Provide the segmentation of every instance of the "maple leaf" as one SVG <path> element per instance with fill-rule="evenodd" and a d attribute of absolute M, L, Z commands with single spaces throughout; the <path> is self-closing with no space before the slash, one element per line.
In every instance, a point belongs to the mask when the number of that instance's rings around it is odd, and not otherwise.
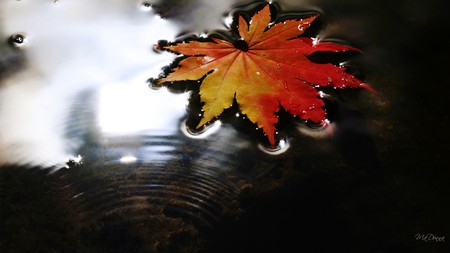
<path fill-rule="evenodd" d="M 204 77 L 199 90 L 204 112 L 203 116 L 197 127 L 198 128 L 219 116 L 225 109 L 230 108 L 235 99 L 241 112 L 246 115 L 248 119 L 264 131 L 271 145 L 275 146 L 275 125 L 278 121 L 277 113 L 281 106 L 292 115 L 297 116 L 302 119 L 318 123 L 326 122 L 325 105 L 316 87 L 330 86 L 336 88 L 343 88 L 370 87 L 360 80 L 345 72 L 345 68 L 328 63 L 320 63 L 312 62 L 307 56 L 317 52 L 330 52 L 359 51 L 353 47 L 327 42 L 320 42 L 308 37 L 300 37 L 317 17 L 317 15 L 301 19 L 290 19 L 275 23 L 271 23 L 270 3 L 251 17 L 251 21 L 247 22 L 244 17 L 239 16 L 237 31 L 240 37 L 232 41 L 210 36 L 208 41 L 198 39 L 194 40 L 167 44 L 159 48 L 180 54 L 185 56 L 169 74 L 156 80 L 157 85 L 170 82 L 188 80 L 199 80 Z"/>

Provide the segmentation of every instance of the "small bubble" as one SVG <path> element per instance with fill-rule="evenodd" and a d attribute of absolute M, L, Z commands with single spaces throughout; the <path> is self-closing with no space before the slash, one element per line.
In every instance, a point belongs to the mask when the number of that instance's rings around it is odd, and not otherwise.
<path fill-rule="evenodd" d="M 141 5 L 141 8 L 144 10 L 149 10 L 153 7 L 152 6 L 149 2 L 145 1 L 143 1 Z"/>
<path fill-rule="evenodd" d="M 238 113 L 235 114 L 236 117 L 240 117 L 240 114 Z"/>
<path fill-rule="evenodd" d="M 29 42 L 24 34 L 16 33 L 18 34 L 13 34 L 8 40 L 9 44 L 14 47 L 19 48 L 24 46 Z"/>
<path fill-rule="evenodd" d="M 258 71 L 256 71 L 256 73 L 258 76 L 262 74 Z"/>

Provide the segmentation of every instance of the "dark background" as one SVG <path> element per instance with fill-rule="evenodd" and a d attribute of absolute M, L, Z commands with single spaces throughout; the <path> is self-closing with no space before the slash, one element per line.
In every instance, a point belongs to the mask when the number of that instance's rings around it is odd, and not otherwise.
<path fill-rule="evenodd" d="M 449 245 L 450 228 L 449 185 L 450 173 L 447 159 L 449 148 L 447 91 L 448 82 L 448 10 L 445 1 L 432 0 L 424 1 L 321 0 L 308 2 L 324 14 L 327 36 L 346 40 L 365 52 L 351 60 L 367 82 L 379 92 L 379 96 L 363 91 L 339 92 L 333 95 L 338 99 L 330 107 L 337 124 L 336 136 L 327 140 L 302 139 L 293 141 L 289 152 L 277 157 L 259 158 L 258 151 L 246 149 L 237 155 L 236 163 L 239 170 L 248 170 L 239 174 L 242 186 L 233 206 L 223 212 L 221 220 L 211 229 L 196 228 L 195 233 L 169 233 L 170 242 L 156 249 L 161 252 L 343 252 L 445 252 Z M 73 193 L 60 188 L 78 176 L 62 172 L 50 175 L 45 170 L 16 167 L 5 167 L 0 169 L 0 252 L 146 252 L 143 240 L 156 237 L 139 235 L 138 229 L 123 230 L 113 226 L 104 226 L 101 231 L 92 232 L 78 225 L 79 214 L 68 196 Z M 186 19 L 183 3 L 168 1 L 158 7 L 162 15 L 175 19 Z M 279 4 L 286 10 L 308 9 L 296 1 L 283 1 Z M 445 242 L 416 240 L 416 234 L 430 234 L 445 238 Z M 258 171 L 257 176 L 245 178 L 249 171 Z"/>

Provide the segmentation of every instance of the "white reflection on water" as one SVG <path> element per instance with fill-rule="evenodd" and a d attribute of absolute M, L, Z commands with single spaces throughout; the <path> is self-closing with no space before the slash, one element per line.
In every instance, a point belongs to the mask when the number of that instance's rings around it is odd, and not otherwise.
<path fill-rule="evenodd" d="M 120 162 L 123 163 L 133 163 L 137 161 L 137 157 L 130 155 L 126 155 L 128 156 L 122 156 L 124 157 L 120 158 Z"/>
<path fill-rule="evenodd" d="M 147 88 L 145 82 L 147 78 L 157 76 L 161 68 L 172 61 L 170 54 L 157 54 L 152 51 L 152 45 L 159 39 L 173 39 L 179 31 L 170 23 L 151 13 L 151 9 L 142 9 L 138 1 L 120 0 L 101 1 L 91 0 L 63 0 L 55 4 L 51 1 L 29 1 L 1 0 L 0 5 L 0 40 L 5 42 L 10 35 L 17 33 L 25 34 L 28 43 L 21 49 L 26 58 L 26 67 L 13 76 L 3 80 L 0 89 L 0 165 L 9 163 L 18 164 L 53 165 L 63 163 L 76 155 L 72 154 L 74 147 L 63 135 L 68 124 L 69 110 L 76 96 L 82 91 L 88 89 L 101 90 L 103 104 L 101 126 L 106 130 L 134 131 L 151 126 L 152 121 L 136 122 L 138 116 L 143 117 L 142 111 L 160 110 L 166 104 L 173 109 L 175 104 L 185 107 L 185 101 L 181 101 L 178 95 L 164 94 L 164 99 L 156 101 L 150 92 L 138 93 Z M 118 113 L 115 118 L 125 117 L 124 121 L 131 124 L 119 125 L 110 115 L 115 109 Z M 158 108 L 148 108 L 149 104 L 159 104 Z M 141 111 L 135 111 L 141 101 Z M 131 101 L 139 93 L 138 100 Z M 127 92 L 118 94 L 119 90 Z"/>
<path fill-rule="evenodd" d="M 109 85 L 101 89 L 100 93 L 99 118 L 99 125 L 103 133 L 110 135 L 122 135 L 131 134 L 147 130 L 167 134 L 171 134 L 177 131 L 179 125 L 178 121 L 185 113 L 185 109 L 188 101 L 188 93 L 177 95 L 171 93 L 165 89 L 160 92 L 154 93 L 145 85 L 136 80 L 136 83 L 125 83 Z"/>

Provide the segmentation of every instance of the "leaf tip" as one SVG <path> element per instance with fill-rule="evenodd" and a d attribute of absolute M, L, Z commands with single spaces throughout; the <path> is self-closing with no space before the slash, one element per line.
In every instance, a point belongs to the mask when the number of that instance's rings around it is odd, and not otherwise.
<path fill-rule="evenodd" d="M 162 51 L 166 49 L 168 47 L 169 43 L 167 40 L 160 40 L 154 45 L 153 49 L 158 52 Z"/>
<path fill-rule="evenodd" d="M 326 119 L 321 122 L 321 125 L 325 131 L 328 136 L 334 136 L 335 133 L 332 125 L 331 124 L 330 120 L 328 119 Z"/>
<path fill-rule="evenodd" d="M 204 114 L 203 116 L 199 123 L 197 124 L 196 129 L 199 129 L 203 127 L 209 122 L 210 122 L 211 119 L 208 119 L 204 117 Z M 200 113 L 199 117 L 201 115 Z"/>
<path fill-rule="evenodd" d="M 368 84 L 364 83 L 361 83 L 359 86 L 364 89 L 368 90 L 374 94 L 378 95 L 378 92 L 372 87 Z"/>

